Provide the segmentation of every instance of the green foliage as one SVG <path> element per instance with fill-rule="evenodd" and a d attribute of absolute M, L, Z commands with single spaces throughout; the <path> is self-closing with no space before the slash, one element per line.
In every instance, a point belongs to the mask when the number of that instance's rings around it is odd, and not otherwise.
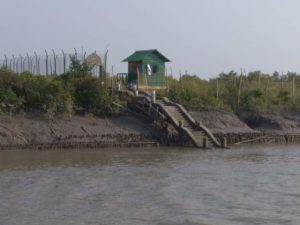
<path fill-rule="evenodd" d="M 18 78 L 18 76 L 12 72 L 4 68 L 0 70 L 0 110 L 6 112 L 14 110 L 18 110 L 22 107 L 23 103 L 24 100 L 22 96 L 18 96 L 15 91 Z"/>
<path fill-rule="evenodd" d="M 185 75 L 178 80 L 174 79 L 171 77 L 167 77 L 168 91 L 168 96 L 171 100 L 182 104 L 187 108 L 191 110 L 206 109 L 216 109 L 236 111 L 245 110 L 256 112 L 271 112 L 276 113 L 285 108 L 294 107 L 300 107 L 300 76 L 296 73 L 290 72 L 284 75 L 280 75 L 277 71 L 270 75 L 257 71 L 250 72 L 246 75 L 238 75 L 235 71 L 231 71 L 228 73 L 222 73 L 216 78 L 208 80 L 210 81 L 203 80 L 195 76 Z"/>
<path fill-rule="evenodd" d="M 181 104 L 189 110 L 212 109 L 218 108 L 218 102 L 215 95 L 211 94 L 211 89 L 208 81 L 202 80 L 196 76 L 185 75 L 178 81 L 170 77 L 166 78 L 169 80 L 167 82 L 169 86 L 168 96 L 172 101 L 177 102 Z"/>
<path fill-rule="evenodd" d="M 290 102 L 291 98 L 290 93 L 287 91 L 280 91 L 277 96 L 280 102 L 280 103 L 285 104 L 289 102 Z"/>
<path fill-rule="evenodd" d="M 58 114 L 70 114 L 74 112 L 92 113 L 95 115 L 111 114 L 118 113 L 119 108 L 114 104 L 119 102 L 118 97 L 108 95 L 107 91 L 104 87 L 103 83 L 97 78 L 91 76 L 91 71 L 86 63 L 82 63 L 73 57 L 72 56 L 70 70 L 68 73 L 55 77 L 47 77 L 39 75 L 34 75 L 28 72 L 25 72 L 19 75 L 12 72 L 6 69 L 0 69 L 0 110 L 7 112 L 22 110 L 29 112 L 39 112 L 46 113 L 51 116 Z"/>
<path fill-rule="evenodd" d="M 86 62 L 81 63 L 80 60 L 76 59 L 76 57 L 74 56 L 70 56 L 71 64 L 70 63 L 69 74 L 70 74 L 75 78 L 80 78 L 88 76 L 91 76 L 91 69 Z"/>
<path fill-rule="evenodd" d="M 241 104 L 241 108 L 251 111 L 258 112 L 262 110 L 262 106 L 265 105 L 265 98 L 261 90 L 257 89 L 251 89 L 253 90 L 248 90 L 243 93 Z"/>
<path fill-rule="evenodd" d="M 63 85 L 62 83 L 56 80 L 52 80 L 47 84 L 46 91 L 46 98 L 47 100 L 45 104 L 44 103 L 44 108 L 47 112 L 52 113 L 64 113 L 68 114 L 72 113 L 73 107 L 73 101 L 72 96 L 69 92 L 64 90 Z"/>
<path fill-rule="evenodd" d="M 11 88 L 7 88 L 7 89 L 0 88 L 0 100 L 1 104 L 0 107 L 1 111 L 5 111 L 7 112 L 13 110 L 19 109 L 22 106 L 23 102 L 23 98 L 17 96 Z"/>
<path fill-rule="evenodd" d="M 74 92 L 73 94 L 76 108 L 80 111 L 82 110 L 85 112 L 93 113 L 95 115 L 101 115 L 107 113 L 117 113 L 117 111 L 113 105 L 113 102 L 117 101 L 117 96 L 109 96 L 106 90 L 102 81 L 94 77 L 82 77 L 84 78 L 77 79 L 74 85 Z"/>
<path fill-rule="evenodd" d="M 270 75 L 257 71 L 250 72 L 246 75 L 239 75 L 234 70 L 227 73 L 221 73 L 216 78 L 208 80 L 200 79 L 198 76 L 185 74 L 178 80 L 170 76 L 166 77 L 166 82 L 168 86 L 167 95 L 172 101 L 180 103 L 189 110 L 230 110 L 236 112 L 242 110 L 257 112 L 278 112 L 282 109 L 293 108 L 300 108 L 300 76 L 296 73 L 290 72 L 284 75 L 280 75 L 277 71 Z M 86 63 L 82 63 L 74 57 L 71 57 L 71 63 L 69 72 L 56 77 L 46 77 L 25 72 L 19 75 L 5 68 L 0 69 L 0 111 L 9 112 L 22 110 L 27 111 L 36 111 L 46 113 L 50 115 L 77 113 L 99 115 L 118 113 L 119 107 L 117 106 L 119 101 L 118 96 L 110 95 L 107 89 L 108 85 L 104 85 L 103 81 L 91 76 L 91 69 Z"/>

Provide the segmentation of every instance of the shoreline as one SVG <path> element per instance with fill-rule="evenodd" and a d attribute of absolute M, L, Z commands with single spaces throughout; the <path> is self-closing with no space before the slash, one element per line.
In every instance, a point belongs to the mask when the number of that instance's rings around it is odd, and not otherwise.
<path fill-rule="evenodd" d="M 177 146 L 173 145 L 167 146 L 155 141 L 150 142 L 129 142 L 125 143 L 111 142 L 81 142 L 49 143 L 23 144 L 11 145 L 0 145 L 0 151 L 13 150 L 69 150 L 92 149 L 97 149 L 116 148 L 114 149 L 123 148 L 149 148 L 170 147 L 191 148 L 186 146 Z M 274 135 L 266 134 L 262 134 L 256 135 L 256 137 L 252 134 L 244 135 L 246 134 L 223 134 L 221 137 L 222 138 L 226 137 L 228 148 L 241 146 L 244 145 L 270 145 L 275 144 L 279 145 L 300 144 L 300 134 L 272 134 Z M 247 139 L 248 135 L 252 136 L 254 139 Z M 218 135 L 217 138 L 220 138 Z"/>
<path fill-rule="evenodd" d="M 299 133 L 295 134 L 290 133 L 282 134 L 258 133 L 245 133 L 241 134 L 233 133 L 229 133 L 227 134 L 215 134 L 216 137 L 220 140 L 226 138 L 226 139 L 228 146 L 238 146 L 243 145 L 270 144 L 293 144 L 300 143 L 300 135 Z"/>
<path fill-rule="evenodd" d="M 151 147 L 168 146 L 164 140 L 161 132 L 156 129 L 154 124 L 141 117 L 127 113 L 123 113 L 117 117 L 102 118 L 87 116 L 73 116 L 69 118 L 58 117 L 52 120 L 45 119 L 44 117 L 33 115 L 15 115 L 11 117 L 4 115 L 0 115 L 0 150 L 23 149 L 33 149 L 37 150 L 50 149 L 87 149 L 120 148 L 127 147 L 131 148 L 142 147 Z M 252 129 L 234 114 L 229 112 L 190 112 L 195 119 L 200 120 L 209 128 L 218 140 L 222 143 L 226 142 L 224 146 L 231 147 L 244 145 L 261 144 L 289 144 L 300 143 L 300 132 L 292 132 L 295 130 L 265 129 Z M 169 146 L 174 146 L 174 143 Z"/>
<path fill-rule="evenodd" d="M 7 150 L 64 150 L 71 149 L 75 150 L 84 149 L 94 149 L 113 148 L 141 148 L 139 147 L 147 148 L 154 147 L 158 147 L 161 145 L 157 142 L 142 142 L 120 143 L 111 143 L 105 142 L 101 143 L 97 142 L 71 142 L 69 143 L 50 143 L 28 144 L 12 145 L 4 146 L 0 146 L 0 151 Z"/>

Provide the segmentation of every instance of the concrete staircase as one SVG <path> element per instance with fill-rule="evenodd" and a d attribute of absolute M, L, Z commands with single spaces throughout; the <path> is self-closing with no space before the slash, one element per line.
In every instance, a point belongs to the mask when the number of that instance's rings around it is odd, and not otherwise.
<path fill-rule="evenodd" d="M 182 105 L 175 103 L 171 101 L 166 97 L 158 98 L 154 100 L 149 93 L 142 92 L 136 95 L 130 89 L 127 93 L 131 93 L 129 99 L 131 99 L 131 105 L 132 105 L 141 112 L 148 117 L 154 120 L 159 119 L 167 119 L 174 127 L 178 131 L 180 136 L 187 137 L 194 146 L 198 148 L 212 148 L 214 147 L 221 148 L 223 147 L 210 131 L 207 127 L 205 127 L 202 123 L 195 120 L 186 110 Z"/>
<path fill-rule="evenodd" d="M 209 130 L 202 124 L 194 120 L 190 114 L 180 105 L 172 102 L 166 98 L 160 98 L 155 101 L 155 104 L 159 105 L 165 113 L 169 116 L 172 121 L 173 119 L 173 123 L 179 130 L 183 130 L 190 139 L 194 146 L 199 148 L 222 147 L 218 141 Z"/>

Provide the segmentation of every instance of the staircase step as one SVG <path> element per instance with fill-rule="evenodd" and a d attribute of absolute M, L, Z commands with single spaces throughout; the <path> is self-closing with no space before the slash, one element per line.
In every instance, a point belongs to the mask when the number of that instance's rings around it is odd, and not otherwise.
<path fill-rule="evenodd" d="M 157 100 L 157 103 L 160 103 L 164 109 L 166 109 L 178 122 L 180 121 L 182 122 L 182 126 L 189 130 L 197 141 L 198 145 L 201 146 L 203 145 L 203 138 L 206 138 L 207 144 L 207 146 L 214 146 L 214 142 L 210 139 L 210 137 L 206 135 L 207 134 L 192 123 L 186 116 L 185 114 L 179 107 L 170 105 L 165 103 L 163 100 Z"/>

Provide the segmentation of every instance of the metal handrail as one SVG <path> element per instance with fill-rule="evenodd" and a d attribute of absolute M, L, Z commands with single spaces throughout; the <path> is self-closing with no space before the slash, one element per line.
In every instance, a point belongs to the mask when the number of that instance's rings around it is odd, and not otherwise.
<path fill-rule="evenodd" d="M 159 107 L 167 116 L 171 121 L 171 122 L 174 126 L 177 129 L 181 131 L 182 131 L 188 135 L 186 136 L 189 136 L 194 145 L 199 148 L 203 147 L 204 146 L 200 146 L 194 136 L 190 131 L 190 130 L 186 128 L 179 125 L 179 123 L 176 118 L 173 117 L 168 110 L 167 110 L 159 103 L 152 103 L 154 104 L 158 106 L 159 106 Z"/>
<path fill-rule="evenodd" d="M 187 111 L 182 105 L 176 103 L 169 100 L 168 98 L 164 97 L 161 99 L 166 103 L 170 105 L 172 105 L 178 108 L 189 121 L 190 122 L 196 127 L 203 131 L 211 140 L 215 146 L 216 147 L 222 147 L 222 146 L 210 131 L 207 127 L 202 124 L 198 123 Z"/>

